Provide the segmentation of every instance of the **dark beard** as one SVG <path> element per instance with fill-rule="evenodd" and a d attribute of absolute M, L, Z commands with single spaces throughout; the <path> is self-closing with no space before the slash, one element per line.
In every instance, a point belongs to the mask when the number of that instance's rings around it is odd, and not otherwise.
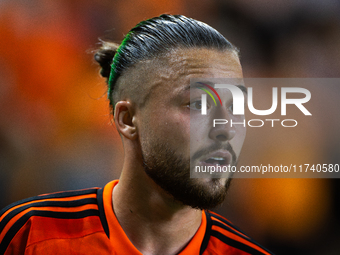
<path fill-rule="evenodd" d="M 231 182 L 231 178 L 228 179 L 225 185 L 220 184 L 220 179 L 212 179 L 208 182 L 200 182 L 200 179 L 194 178 L 190 178 L 190 164 L 189 159 L 186 160 L 175 154 L 175 152 L 169 149 L 167 145 L 162 145 L 157 142 L 150 147 L 150 144 L 142 146 L 142 152 L 144 169 L 148 176 L 165 191 L 171 195 L 172 195 L 175 200 L 180 202 L 185 205 L 191 206 L 193 208 L 202 209 L 211 209 L 221 204 L 224 200 Z"/>

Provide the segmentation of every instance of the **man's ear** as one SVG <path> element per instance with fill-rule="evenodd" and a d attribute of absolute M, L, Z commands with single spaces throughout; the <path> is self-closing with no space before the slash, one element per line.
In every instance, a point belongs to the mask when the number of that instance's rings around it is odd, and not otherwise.
<path fill-rule="evenodd" d="M 134 109 L 132 105 L 129 101 L 120 101 L 116 103 L 114 113 L 114 121 L 119 133 L 125 137 L 131 140 L 134 140 L 137 136 L 137 128 L 135 125 L 134 117 L 135 119 L 135 113 Z"/>

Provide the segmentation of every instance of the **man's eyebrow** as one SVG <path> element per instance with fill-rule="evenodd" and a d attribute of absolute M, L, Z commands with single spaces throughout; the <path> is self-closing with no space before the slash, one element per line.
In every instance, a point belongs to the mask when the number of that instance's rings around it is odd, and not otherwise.
<path fill-rule="evenodd" d="M 246 94 L 247 96 L 247 88 L 243 85 L 235 85 L 242 90 L 242 92 Z"/>
<path fill-rule="evenodd" d="M 201 86 L 205 83 L 197 83 L 197 82 L 193 84 L 191 84 L 189 85 L 184 88 L 183 91 L 190 90 L 192 88 L 196 88 L 203 87 Z M 241 89 L 243 93 L 247 94 L 247 88 L 243 85 L 239 84 L 241 85 L 234 85 Z M 205 84 L 207 84 L 213 87 L 214 87 L 214 84 L 208 83 Z"/>

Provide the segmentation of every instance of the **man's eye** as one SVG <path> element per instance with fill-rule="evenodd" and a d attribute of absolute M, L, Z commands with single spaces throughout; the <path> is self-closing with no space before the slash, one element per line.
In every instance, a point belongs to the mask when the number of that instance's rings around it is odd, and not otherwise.
<path fill-rule="evenodd" d="M 189 108 L 195 110 L 201 110 L 202 106 L 202 104 L 201 100 L 197 100 L 197 101 L 192 102 L 189 104 Z"/>

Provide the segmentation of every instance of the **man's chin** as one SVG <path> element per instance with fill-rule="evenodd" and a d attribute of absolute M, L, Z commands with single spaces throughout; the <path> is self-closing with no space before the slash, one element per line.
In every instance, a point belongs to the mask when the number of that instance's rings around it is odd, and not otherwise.
<path fill-rule="evenodd" d="M 174 198 L 179 201 L 185 205 L 191 206 L 192 208 L 204 210 L 209 210 L 214 208 L 222 204 L 225 199 L 228 190 L 230 185 L 231 179 L 221 178 L 197 178 L 192 180 L 191 178 L 192 184 L 188 186 L 186 190 L 190 190 L 190 192 L 184 192 L 182 196 Z"/>
<path fill-rule="evenodd" d="M 208 185 L 221 186 L 225 186 L 228 180 L 228 178 L 218 178 L 210 176 L 206 178 L 197 178 L 193 179 L 196 180 L 198 184 L 199 183 L 200 183 L 204 185 Z"/>

